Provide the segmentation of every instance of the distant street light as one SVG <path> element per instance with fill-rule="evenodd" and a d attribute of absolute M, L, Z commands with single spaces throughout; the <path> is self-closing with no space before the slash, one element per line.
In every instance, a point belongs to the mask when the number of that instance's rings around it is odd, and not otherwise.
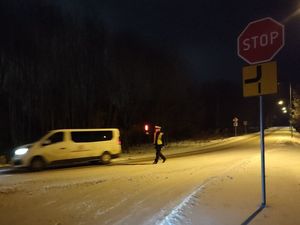
<path fill-rule="evenodd" d="M 292 87 L 290 82 L 289 87 L 290 92 L 289 96 L 290 94 L 289 105 L 289 121 L 290 127 L 291 137 L 293 137 L 293 133 L 292 120 Z M 298 5 L 295 11 L 290 14 L 284 19 L 283 19 L 282 23 L 285 24 L 286 24 L 291 20 L 296 17 L 299 17 L 300 13 L 300 3 L 298 3 Z"/>
<path fill-rule="evenodd" d="M 288 22 L 293 18 L 300 15 L 300 4 L 299 4 L 298 8 L 292 13 L 283 20 L 283 22 L 284 24 Z"/>
<path fill-rule="evenodd" d="M 279 100 L 278 103 L 278 105 L 283 105 L 284 103 L 284 101 L 283 100 Z"/>
<path fill-rule="evenodd" d="M 289 111 L 289 123 L 291 135 L 291 137 L 293 137 L 293 133 L 292 120 L 292 86 L 290 81 L 289 84 L 289 99 L 288 106 L 285 106 L 285 102 L 282 100 L 280 100 L 276 103 L 280 106 L 283 106 L 281 107 L 282 113 L 287 114 Z"/>

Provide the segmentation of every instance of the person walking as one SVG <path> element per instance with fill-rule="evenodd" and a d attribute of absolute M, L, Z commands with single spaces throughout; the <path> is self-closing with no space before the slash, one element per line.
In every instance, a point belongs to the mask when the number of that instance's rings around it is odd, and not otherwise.
<path fill-rule="evenodd" d="M 154 136 L 154 140 L 153 142 L 155 146 L 156 153 L 156 157 L 153 163 L 153 164 L 157 164 L 157 163 L 159 160 L 160 157 L 163 161 L 163 164 L 166 160 L 166 158 L 161 152 L 162 149 L 165 144 L 165 141 L 164 134 L 161 130 L 161 127 L 156 125 L 155 128 Z"/>

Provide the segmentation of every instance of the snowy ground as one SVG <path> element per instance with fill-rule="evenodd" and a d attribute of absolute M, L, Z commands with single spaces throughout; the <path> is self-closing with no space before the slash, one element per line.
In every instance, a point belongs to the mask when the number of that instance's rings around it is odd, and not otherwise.
<path fill-rule="evenodd" d="M 168 146 L 164 151 L 168 158 L 166 163 L 152 164 L 154 153 L 152 149 L 139 149 L 130 154 L 124 154 L 122 158 L 116 159 L 110 166 L 86 166 L 67 168 L 53 169 L 37 173 L 18 172 L 9 170 L 0 170 L 0 224 L 7 225 L 57 225 L 138 224 L 149 224 L 165 225 L 170 224 L 225 225 L 241 224 L 259 207 L 261 200 L 260 154 L 258 135 L 248 135 L 240 137 L 206 143 L 188 142 Z M 300 219 L 297 214 L 300 206 L 300 135 L 291 138 L 287 128 L 268 130 L 266 138 L 266 168 L 267 206 L 250 224 L 256 224 L 289 225 L 300 224 Z"/>
<path fill-rule="evenodd" d="M 261 159 L 259 154 L 258 154 L 241 162 L 240 166 L 228 169 L 223 175 L 213 178 L 201 186 L 187 198 L 187 202 L 178 209 L 174 210 L 174 215 L 171 213 L 161 224 L 209 224 L 213 225 L 240 224 L 257 209 L 258 209 L 261 203 L 261 176 L 260 167 Z M 299 159 L 300 155 L 300 137 L 297 133 L 292 139 L 288 130 L 286 129 L 266 137 L 266 183 L 267 207 L 252 220 L 249 224 L 295 225 L 300 224 L 300 218 L 298 214 L 300 206 L 300 163 Z"/>

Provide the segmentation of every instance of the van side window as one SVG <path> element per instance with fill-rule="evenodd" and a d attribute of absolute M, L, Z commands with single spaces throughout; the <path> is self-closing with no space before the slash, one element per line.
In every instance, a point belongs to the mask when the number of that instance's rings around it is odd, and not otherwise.
<path fill-rule="evenodd" d="M 64 141 L 63 140 L 63 132 L 59 132 L 55 133 L 48 138 L 47 141 L 48 144 L 52 144 L 60 142 Z"/>
<path fill-rule="evenodd" d="M 71 137 L 74 142 L 95 142 L 112 140 L 112 135 L 113 137 L 112 131 L 73 131 L 75 132 L 71 132 Z"/>

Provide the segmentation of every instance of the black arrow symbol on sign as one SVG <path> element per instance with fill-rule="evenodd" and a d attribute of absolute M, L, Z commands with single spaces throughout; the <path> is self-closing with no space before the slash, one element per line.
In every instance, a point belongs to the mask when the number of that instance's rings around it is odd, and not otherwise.
<path fill-rule="evenodd" d="M 259 82 L 258 85 L 258 92 L 260 95 L 261 91 L 261 84 L 259 81 L 261 80 L 262 76 L 262 72 L 261 65 L 259 65 L 255 68 L 257 69 L 256 77 L 254 78 L 249 79 L 245 80 L 245 84 L 254 83 L 255 83 Z"/>

